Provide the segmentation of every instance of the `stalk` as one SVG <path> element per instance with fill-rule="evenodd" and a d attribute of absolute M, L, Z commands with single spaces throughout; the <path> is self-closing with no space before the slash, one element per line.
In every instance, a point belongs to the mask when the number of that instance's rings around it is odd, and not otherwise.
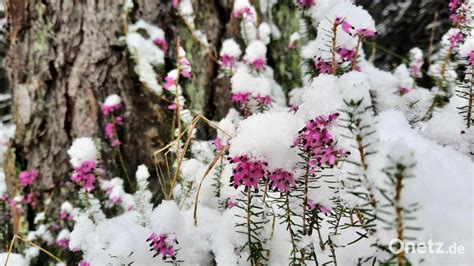
<path fill-rule="evenodd" d="M 471 70 L 471 80 L 469 90 L 468 100 L 468 104 L 466 122 L 467 128 L 470 128 L 472 124 L 472 118 L 473 100 L 474 94 L 473 90 L 474 84 L 474 65 Z"/>
<path fill-rule="evenodd" d="M 395 205 L 396 214 L 397 232 L 397 238 L 403 242 L 404 238 L 403 216 L 403 209 L 400 202 L 401 197 L 401 193 L 403 186 L 402 182 L 403 178 L 403 176 L 400 172 L 395 175 L 396 179 L 396 184 Z M 404 264 L 404 259 L 405 253 L 403 249 L 402 251 L 397 254 L 397 258 L 398 264 L 399 266 L 403 266 Z"/>
<path fill-rule="evenodd" d="M 336 75 L 337 68 L 336 63 L 336 44 L 337 30 L 338 24 L 334 23 L 332 29 L 332 52 L 331 50 L 332 56 L 332 75 Z"/>

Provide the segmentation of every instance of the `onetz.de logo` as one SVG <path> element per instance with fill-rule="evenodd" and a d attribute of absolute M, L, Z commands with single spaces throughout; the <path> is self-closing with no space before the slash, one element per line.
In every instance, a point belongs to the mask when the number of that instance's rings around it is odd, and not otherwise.
<path fill-rule="evenodd" d="M 443 242 L 436 242 L 431 240 L 431 239 L 426 242 L 416 242 L 418 243 L 413 242 L 403 241 L 399 239 L 395 238 L 390 241 L 388 245 L 388 249 L 394 254 L 398 254 L 403 252 L 406 253 L 431 254 L 464 254 L 465 250 L 464 246 L 454 242 L 448 246 Z"/>

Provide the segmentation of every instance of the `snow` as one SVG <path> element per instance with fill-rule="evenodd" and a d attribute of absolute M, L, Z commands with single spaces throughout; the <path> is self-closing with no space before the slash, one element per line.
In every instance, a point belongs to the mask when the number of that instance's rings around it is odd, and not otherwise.
<path fill-rule="evenodd" d="M 156 73 L 154 69 L 154 66 L 164 65 L 164 52 L 153 41 L 157 39 L 164 40 L 164 33 L 161 29 L 142 20 L 138 20 L 137 23 L 129 25 L 129 32 L 126 36 L 127 45 L 129 50 L 136 62 L 135 70 L 139 76 L 140 81 L 147 87 L 157 94 L 161 94 L 162 88 L 158 82 Z M 149 36 L 148 38 L 143 37 L 138 31 L 140 29 L 144 29 Z"/>
<path fill-rule="evenodd" d="M 138 166 L 138 168 L 136 172 L 136 178 L 138 182 L 145 182 L 150 176 L 150 175 L 146 166 L 142 164 L 143 165 Z"/>
<path fill-rule="evenodd" d="M 70 162 L 73 167 L 79 167 L 84 162 L 88 161 L 97 162 L 97 150 L 94 141 L 90 138 L 86 137 L 82 137 L 74 140 L 71 146 L 67 152 L 70 157 Z"/>
<path fill-rule="evenodd" d="M 271 37 L 271 33 L 272 33 L 270 25 L 267 23 L 263 22 L 259 25 L 258 30 L 258 35 L 260 40 L 266 45 L 267 45 L 270 43 Z"/>
<path fill-rule="evenodd" d="M 25 258 L 23 255 L 15 253 L 11 253 L 8 261 L 8 265 L 17 266 L 28 266 L 29 264 L 29 263 Z M 6 260 L 8 253 L 7 253 L 3 252 L 5 253 L 0 253 L 0 264 L 5 265 L 6 265 Z"/>
<path fill-rule="evenodd" d="M 411 128 L 401 112 L 390 110 L 380 114 L 380 119 L 377 127 L 385 147 L 400 142 L 409 147 L 414 153 L 414 160 L 417 164 L 414 173 L 415 177 L 411 188 L 407 188 L 405 195 L 410 199 L 419 203 L 422 207 L 417 215 L 417 224 L 424 229 L 417 234 L 417 240 L 426 242 L 430 239 L 445 243 L 445 247 L 454 243 L 464 246 L 466 251 L 464 255 L 439 254 L 435 255 L 418 254 L 425 259 L 424 263 L 428 265 L 438 264 L 451 265 L 469 264 L 473 260 L 472 225 L 473 198 L 472 193 L 474 187 L 471 173 L 474 173 L 474 164 L 470 158 L 449 147 L 444 147 L 424 138 L 415 130 Z"/>
<path fill-rule="evenodd" d="M 471 32 L 471 35 L 467 36 L 469 37 L 465 39 L 464 43 L 460 46 L 459 51 L 459 52 L 462 57 L 467 57 L 473 50 L 474 52 L 474 36 Z"/>
<path fill-rule="evenodd" d="M 235 137 L 231 141 L 230 156 L 251 155 L 256 159 L 268 162 L 270 169 L 282 168 L 290 171 L 294 169 L 299 159 L 296 149 L 290 148 L 298 131 L 304 127 L 304 121 L 290 113 L 270 112 L 268 113 L 258 114 L 248 118 L 241 122 Z"/>
<path fill-rule="evenodd" d="M 243 59 L 247 62 L 251 63 L 252 62 L 257 59 L 265 59 L 267 50 L 265 43 L 261 41 L 254 41 L 249 44 L 245 50 L 245 55 Z"/>
<path fill-rule="evenodd" d="M 226 39 L 222 44 L 221 53 L 220 51 L 220 56 L 227 55 L 231 56 L 235 58 L 239 58 L 241 54 L 242 53 L 239 45 L 232 39 Z"/>
<path fill-rule="evenodd" d="M 312 119 L 319 115 L 327 115 L 331 113 L 337 112 L 342 107 L 343 103 L 342 98 L 338 92 L 337 79 L 336 77 L 328 75 L 320 75 L 314 79 L 307 89 L 303 92 L 302 97 L 302 103 L 297 113 L 297 115 L 305 121 Z"/>
<path fill-rule="evenodd" d="M 254 97 L 259 95 L 263 96 L 271 94 L 271 83 L 265 76 L 259 75 L 255 76 L 249 72 L 248 68 L 244 66 L 239 66 L 236 72 L 231 79 L 232 89 L 232 93 L 243 92 L 250 92 Z"/>
<path fill-rule="evenodd" d="M 115 106 L 120 104 L 121 102 L 121 98 L 117 94 L 113 94 L 109 96 L 108 95 L 103 104 L 103 106 Z"/>

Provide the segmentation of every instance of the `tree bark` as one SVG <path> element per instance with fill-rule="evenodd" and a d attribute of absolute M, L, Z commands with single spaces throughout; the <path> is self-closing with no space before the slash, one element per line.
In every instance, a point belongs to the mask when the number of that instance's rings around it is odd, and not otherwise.
<path fill-rule="evenodd" d="M 165 145 L 170 139 L 172 113 L 164 108 L 165 104 L 158 97 L 143 90 L 133 70 L 133 64 L 124 44 L 119 38 L 125 34 L 121 1 L 105 0 L 70 1 L 66 0 L 10 0 L 5 2 L 7 15 L 10 46 L 6 61 L 7 72 L 12 96 L 12 112 L 17 134 L 11 147 L 15 152 L 9 154 L 6 159 L 13 166 L 6 170 L 7 180 L 16 180 L 18 169 L 38 169 L 40 173 L 40 189 L 48 190 L 67 181 L 71 170 L 66 152 L 74 139 L 82 136 L 103 137 L 102 122 L 99 106 L 108 94 L 118 93 L 125 103 L 125 124 L 121 139 L 123 143 L 122 149 L 130 175 L 141 162 L 153 169 L 153 152 Z M 217 1 L 197 0 L 193 1 L 198 29 L 207 35 L 214 58 L 193 41 L 190 33 L 171 6 L 170 1 L 134 0 L 134 8 L 129 17 L 130 23 L 143 19 L 162 28 L 165 32 L 171 48 L 165 66 L 166 72 L 174 67 L 175 41 L 179 35 L 182 45 L 188 52 L 193 69 L 193 78 L 185 87 L 185 94 L 189 100 L 189 108 L 197 113 L 203 113 L 213 118 L 223 116 L 226 111 L 217 111 L 220 105 L 228 106 L 229 84 L 219 88 L 219 93 L 214 93 L 217 64 L 215 57 L 222 41 L 225 24 L 220 12 L 230 12 L 231 3 L 226 3 L 228 11 Z M 110 172 L 123 175 L 116 165 L 114 152 L 102 141 L 102 161 Z"/>
<path fill-rule="evenodd" d="M 98 137 L 103 135 L 99 106 L 108 94 L 117 93 L 121 96 L 125 104 L 124 154 L 129 158 L 130 166 L 136 166 L 139 161 L 151 166 L 153 152 L 167 141 L 165 114 L 159 103 L 141 90 L 132 69 L 125 47 L 119 40 L 124 30 L 120 15 L 121 7 L 118 1 L 76 1 L 56 0 L 39 2 L 32 0 L 16 0 L 6 2 L 9 26 L 10 50 L 7 56 L 7 68 L 12 96 L 12 112 L 17 129 L 13 146 L 16 151 L 16 158 L 9 158 L 16 161 L 21 169 L 38 169 L 40 173 L 40 186 L 44 189 L 50 189 L 68 179 L 70 168 L 66 151 L 74 138 L 83 136 Z M 110 164 L 113 159 L 110 150 L 104 142 L 103 157 L 105 162 Z M 16 173 L 8 172 L 9 178 L 15 178 Z"/>

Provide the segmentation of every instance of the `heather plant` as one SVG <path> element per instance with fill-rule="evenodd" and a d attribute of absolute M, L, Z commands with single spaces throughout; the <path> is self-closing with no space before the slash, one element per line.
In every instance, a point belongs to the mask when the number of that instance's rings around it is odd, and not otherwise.
<path fill-rule="evenodd" d="M 1 233 L 3 237 L 14 232 L 26 240 L 15 253 L 1 254 L 0 259 L 40 263 L 54 257 L 64 264 L 93 265 L 154 265 L 158 264 L 237 265 L 370 265 L 434 263 L 437 259 L 414 253 L 391 254 L 390 239 L 403 241 L 426 240 L 427 235 L 438 235 L 473 248 L 467 232 L 471 225 L 468 220 L 457 223 L 458 217 L 465 217 L 471 207 L 462 205 L 469 192 L 465 187 L 474 168 L 472 160 L 474 133 L 472 128 L 474 43 L 472 33 L 472 1 L 451 1 L 448 7 L 454 27 L 445 34 L 432 56 L 416 47 L 410 50 L 406 60 L 391 71 L 380 69 L 367 60 L 364 44 L 377 38 L 377 28 L 369 12 L 349 1 L 300 0 L 284 2 L 299 15 L 299 29 L 286 39 L 288 49 L 300 55 L 301 88 L 284 88 L 277 82 L 274 58 L 268 56 L 281 32 L 268 14 L 272 7 L 282 1 L 261 1 L 235 0 L 229 18 L 239 25 L 240 36 L 224 40 L 219 51 L 209 51 L 218 63 L 217 75 L 228 80 L 231 108 L 221 121 L 212 121 L 191 108 L 186 90 L 200 65 L 184 50 L 185 44 L 177 37 L 176 46 L 170 46 L 163 30 L 144 20 L 128 23 L 124 42 L 135 65 L 134 71 L 143 89 L 160 98 L 173 122 L 169 134 L 173 140 L 152 155 L 155 165 L 125 165 L 128 154 L 122 153 L 122 127 L 127 105 L 117 93 L 106 96 L 100 106 L 104 133 L 100 136 L 82 136 L 75 139 L 68 151 L 71 168 L 69 179 L 71 187 L 57 202 L 35 192 L 38 170 L 18 168 L 16 191 L 6 191 L 0 178 L 0 222 L 7 224 Z M 176 0 L 171 3 L 178 17 L 183 20 L 194 41 L 205 50 L 210 48 L 193 14 L 192 0 Z M 109 169 L 100 155 L 105 151 L 113 152 L 121 170 Z M 434 88 L 423 88 L 418 80 L 430 77 Z M 441 257 L 442 264 L 462 262 L 462 258 Z M 451 208 L 456 217 L 432 218 Z M 419 192 L 427 189 L 427 182 L 433 182 L 433 193 Z M 453 199 L 440 199 L 450 188 L 453 195 Z M 448 232 L 450 226 L 459 226 L 459 235 Z M 128 176 L 127 167 L 137 168 L 134 176 Z M 449 188 L 445 187 L 447 175 L 454 180 Z M 34 220 L 34 229 L 27 228 L 27 220 Z M 157 186 L 161 197 L 160 201 L 155 197 Z"/>

